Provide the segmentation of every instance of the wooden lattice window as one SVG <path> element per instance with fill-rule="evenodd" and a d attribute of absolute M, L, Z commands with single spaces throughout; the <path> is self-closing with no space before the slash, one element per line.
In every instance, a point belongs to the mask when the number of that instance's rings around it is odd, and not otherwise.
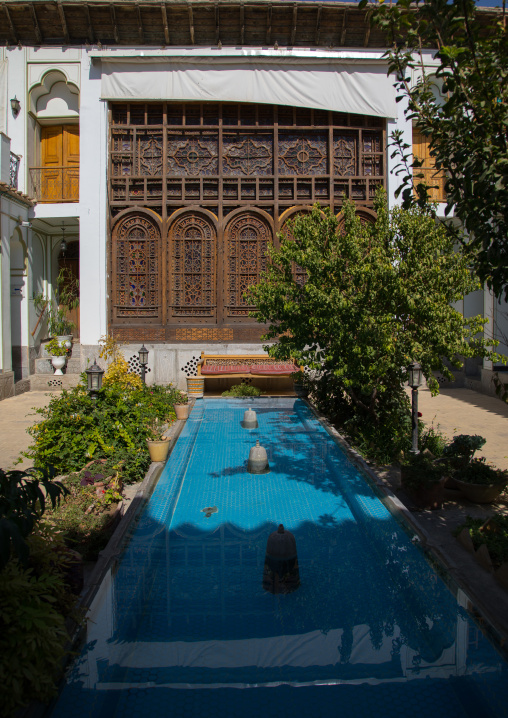
<path fill-rule="evenodd" d="M 307 210 L 301 210 L 292 214 L 284 223 L 281 228 L 281 234 L 285 240 L 295 241 L 292 224 L 296 217 L 303 214 L 309 214 L 311 210 L 305 209 Z M 300 286 L 302 287 L 306 284 L 308 277 L 306 270 L 299 266 L 296 262 L 292 262 L 292 273 L 294 281 Z"/>
<path fill-rule="evenodd" d="M 171 314 L 175 317 L 204 318 L 214 318 L 216 314 L 216 230 L 210 219 L 197 212 L 189 211 L 179 216 L 172 225 L 170 231 L 171 259 L 168 274 L 171 278 L 172 292 Z"/>
<path fill-rule="evenodd" d="M 227 275 L 226 300 L 228 317 L 246 317 L 253 308 L 244 296 L 249 287 L 259 282 L 261 272 L 266 271 L 268 243 L 272 241 L 272 232 L 267 221 L 251 212 L 244 212 L 236 216 L 231 222 L 227 230 Z"/>
<path fill-rule="evenodd" d="M 114 293 L 114 307 L 116 318 L 147 319 L 157 319 L 160 315 L 160 274 L 159 269 L 160 233 L 154 222 L 141 214 L 133 213 L 122 218 L 114 229 L 114 251 L 116 287 Z"/>
<path fill-rule="evenodd" d="M 444 172 L 436 170 L 434 158 L 430 154 L 429 146 L 430 142 L 430 138 L 420 133 L 417 129 L 413 128 L 413 154 L 418 160 L 423 161 L 422 167 L 415 170 L 415 174 L 423 174 L 423 178 L 415 178 L 416 183 L 421 182 L 433 187 L 429 192 L 430 201 L 441 202 L 446 202 L 446 194 L 444 188 L 446 177 Z"/>
<path fill-rule="evenodd" d="M 158 325 L 159 336 L 166 339 L 211 336 L 216 324 L 218 338 L 231 337 L 257 340 L 262 332 L 252 317 L 244 293 L 266 267 L 266 250 L 293 211 L 304 211 L 316 201 L 337 215 L 346 197 L 355 200 L 359 206 L 371 209 L 376 189 L 386 181 L 386 122 L 381 118 L 265 104 L 246 103 L 166 102 L 111 103 L 110 108 L 109 180 L 110 221 L 113 226 L 111 316 L 113 323 L 141 326 L 145 319 Z M 135 253 L 123 236 L 125 219 L 137 213 L 146 220 L 147 228 L 138 223 L 136 231 L 160 231 L 152 260 L 158 263 L 156 277 L 144 268 L 139 274 L 126 269 Z M 305 272 L 294 266 L 294 275 L 300 285 L 305 282 Z M 147 250 L 150 240 L 138 241 Z"/>

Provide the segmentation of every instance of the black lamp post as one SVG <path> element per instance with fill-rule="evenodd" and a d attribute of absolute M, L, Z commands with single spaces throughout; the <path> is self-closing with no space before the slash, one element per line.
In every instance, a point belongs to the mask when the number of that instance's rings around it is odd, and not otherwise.
<path fill-rule="evenodd" d="M 420 453 L 418 447 L 418 389 L 422 384 L 422 368 L 418 362 L 412 361 L 407 369 L 408 377 L 408 386 L 410 386 L 412 390 L 412 443 L 411 454 L 416 455 Z"/>
<path fill-rule="evenodd" d="M 96 401 L 98 392 L 101 390 L 102 384 L 102 380 L 104 372 L 96 362 L 94 359 L 94 364 L 90 368 L 86 370 L 88 390 L 92 398 Z"/>
<path fill-rule="evenodd" d="M 141 376 L 143 383 L 146 383 L 145 379 L 146 375 L 146 366 L 148 363 L 148 351 L 143 344 L 139 352 L 139 360 L 141 368 Z"/>

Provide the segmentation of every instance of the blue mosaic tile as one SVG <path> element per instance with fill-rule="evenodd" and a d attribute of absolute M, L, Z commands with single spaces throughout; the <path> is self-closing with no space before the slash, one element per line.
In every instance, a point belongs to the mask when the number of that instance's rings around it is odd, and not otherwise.
<path fill-rule="evenodd" d="M 87 642 L 53 710 L 52 717 L 113 716 L 257 716 L 331 716 L 422 717 L 506 716 L 507 697 L 506 664 L 457 604 L 451 593 L 341 450 L 302 400 L 261 398 L 250 400 L 205 399 L 196 403 L 114 574 L 107 575 L 91 611 Z M 262 586 L 267 538 L 281 521 L 296 537 L 301 585 L 295 593 L 271 595 Z M 271 472 L 251 476 L 247 470 L 248 452 L 258 439 L 267 450 Z M 258 412 L 258 429 L 242 429 L 243 413 L 250 404 Z"/>

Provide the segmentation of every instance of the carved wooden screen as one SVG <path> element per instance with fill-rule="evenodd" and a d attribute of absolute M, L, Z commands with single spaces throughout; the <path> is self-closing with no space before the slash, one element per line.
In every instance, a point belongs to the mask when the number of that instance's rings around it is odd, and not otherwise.
<path fill-rule="evenodd" d="M 246 212 L 238 215 L 232 220 L 227 229 L 227 242 L 226 246 L 227 256 L 226 285 L 226 313 L 228 318 L 246 318 L 254 307 L 250 305 L 244 295 L 250 286 L 258 283 L 261 272 L 266 271 L 268 243 L 272 241 L 272 233 L 269 225 L 265 220 L 251 212 Z"/>
<path fill-rule="evenodd" d="M 216 231 L 211 221 L 201 214 L 194 212 L 186 212 L 178 217 L 170 228 L 170 264 L 168 275 L 171 279 L 171 289 L 170 294 L 172 298 L 170 309 L 172 316 L 179 319 L 183 318 L 198 319 L 207 318 L 211 320 L 216 318 Z"/>
<path fill-rule="evenodd" d="M 338 213 L 345 196 L 370 209 L 377 187 L 385 184 L 385 121 L 377 118 L 282 106 L 220 103 L 113 103 L 110 108 L 110 142 L 109 187 L 111 225 L 114 229 L 116 216 L 127 209 L 143 208 L 152 210 L 161 219 L 162 235 L 169 240 L 162 243 L 159 283 L 165 296 L 156 301 L 159 337 L 171 341 L 193 337 L 253 341 L 263 331 L 249 315 L 242 288 L 257 278 L 264 265 L 263 250 L 281 228 L 286 210 L 311 205 L 316 201 Z M 112 322 L 142 319 L 141 305 L 128 311 L 126 275 L 112 248 L 114 306 L 111 313 Z M 183 324 L 196 332 L 182 332 Z M 209 325 L 219 328 L 214 334 Z"/>
<path fill-rule="evenodd" d="M 114 237 L 115 276 L 116 282 L 114 297 L 114 315 L 116 319 L 153 320 L 160 318 L 160 275 L 159 268 L 160 234 L 154 223 L 142 215 L 133 213 L 121 219 L 115 230 Z"/>

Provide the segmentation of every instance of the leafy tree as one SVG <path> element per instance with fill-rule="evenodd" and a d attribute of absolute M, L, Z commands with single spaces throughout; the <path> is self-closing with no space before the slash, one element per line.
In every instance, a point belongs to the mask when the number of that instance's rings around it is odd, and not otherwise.
<path fill-rule="evenodd" d="M 454 207 L 454 214 L 462 221 L 462 229 L 448 227 L 463 244 L 478 250 L 472 254 L 480 279 L 489 285 L 497 295 L 508 292 L 508 42 L 504 1 L 502 12 L 477 10 L 475 0 L 399 0 L 388 7 L 379 3 L 372 20 L 385 30 L 392 48 L 387 54 L 390 72 L 397 78 L 398 99 L 408 98 L 407 116 L 422 133 L 430 138 L 430 153 L 438 170 L 446 171 L 447 215 Z M 400 188 L 406 209 L 415 200 L 421 205 L 428 203 L 428 185 L 421 181 L 421 158 L 411 161 L 411 149 L 403 143 L 401 133 L 396 131 L 391 138 L 402 161 L 399 170 L 403 180 Z M 424 51 L 435 47 L 438 64 L 433 77 L 424 71 Z M 422 76 L 415 85 L 411 81 L 411 70 Z M 442 98 L 435 91 L 437 81 L 441 86 Z M 411 178 L 411 164 L 416 171 Z M 361 6 L 367 6 L 367 0 L 362 0 Z"/>
<path fill-rule="evenodd" d="M 317 376 L 315 394 L 325 410 L 341 422 L 352 421 L 347 428 L 350 434 L 369 426 L 375 431 L 386 431 L 388 438 L 399 432 L 407 436 L 401 425 L 409 419 L 407 399 L 403 389 L 407 366 L 411 359 L 419 360 L 432 392 L 438 393 L 438 383 L 432 372 L 437 370 L 452 379 L 447 359 L 454 367 L 460 367 L 464 356 L 492 356 L 483 339 L 477 339 L 485 323 L 481 317 L 465 318 L 450 305 L 480 286 L 462 253 L 454 251 L 453 240 L 442 226 L 437 225 L 430 211 L 414 207 L 408 211 L 396 207 L 389 215 L 384 194 L 380 193 L 376 198 L 377 219 L 375 225 L 363 225 L 355 213 L 354 205 L 346 200 L 343 210 L 345 225 L 339 229 L 337 219 L 328 211 L 315 207 L 311 214 L 297 216 L 290 229 L 295 241 L 280 234 L 281 249 L 270 249 L 270 264 L 261 282 L 250 289 L 250 298 L 256 306 L 258 321 L 270 323 L 265 339 L 278 341 L 268 348 L 269 353 L 280 358 L 293 357 Z M 306 271 L 307 281 L 303 284 L 296 281 L 295 265 Z"/>

